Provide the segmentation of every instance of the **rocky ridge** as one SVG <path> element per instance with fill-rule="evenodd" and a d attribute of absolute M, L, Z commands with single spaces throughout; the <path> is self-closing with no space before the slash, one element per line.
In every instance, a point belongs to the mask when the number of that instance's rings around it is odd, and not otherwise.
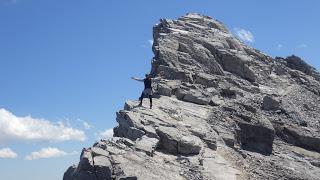
<path fill-rule="evenodd" d="M 315 180 L 320 178 L 320 75 L 318 71 L 296 56 L 273 58 L 257 50 L 246 45 L 233 36 L 222 23 L 207 16 L 196 14 L 188 14 L 176 20 L 161 19 L 159 24 L 155 25 L 153 29 L 154 44 L 152 48 L 154 53 L 151 72 L 154 77 L 162 73 L 165 78 L 154 84 L 155 94 L 153 109 L 138 107 L 138 101 L 129 101 L 125 103 L 124 109 L 117 112 L 117 121 L 119 125 L 114 128 L 114 137 L 109 140 L 100 140 L 91 147 L 82 151 L 79 164 L 71 166 L 64 174 L 63 180 L 107 180 L 111 179 L 124 180 L 158 180 L 200 180 L 219 179 L 223 180 L 242 179 L 304 179 Z"/>

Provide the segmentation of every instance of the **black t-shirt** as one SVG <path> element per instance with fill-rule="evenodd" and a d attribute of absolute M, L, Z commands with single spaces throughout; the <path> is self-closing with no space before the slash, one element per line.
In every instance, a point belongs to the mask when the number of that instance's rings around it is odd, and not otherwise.
<path fill-rule="evenodd" d="M 151 86 L 152 82 L 152 79 L 150 78 L 146 78 L 145 77 L 144 82 L 145 89 L 149 89 L 147 88 L 152 89 L 152 84 Z"/>

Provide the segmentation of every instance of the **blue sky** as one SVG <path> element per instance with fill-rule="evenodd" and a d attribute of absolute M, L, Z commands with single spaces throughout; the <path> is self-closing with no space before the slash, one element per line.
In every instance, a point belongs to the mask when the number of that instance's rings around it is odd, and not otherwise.
<path fill-rule="evenodd" d="M 187 0 L 165 0 L 159 1 L 147 0 L 0 0 L 0 166 L 1 172 L 0 179 L 9 180 L 27 179 L 32 180 L 51 180 L 62 179 L 63 173 L 69 165 L 78 161 L 79 153 L 83 147 L 91 146 L 97 138 L 108 133 L 102 133 L 116 125 L 115 112 L 123 107 L 125 100 L 138 98 L 143 85 L 131 80 L 131 76 L 142 76 L 150 70 L 150 61 L 153 55 L 151 50 L 152 26 L 162 18 L 175 19 L 189 12 L 196 12 L 211 16 L 223 22 L 234 34 L 239 35 L 248 44 L 272 56 L 285 56 L 293 54 L 300 56 L 310 64 L 319 69 L 320 65 L 319 35 L 320 29 L 320 2 L 309 0 L 281 0 L 258 1 L 254 0 L 241 1 Z"/>

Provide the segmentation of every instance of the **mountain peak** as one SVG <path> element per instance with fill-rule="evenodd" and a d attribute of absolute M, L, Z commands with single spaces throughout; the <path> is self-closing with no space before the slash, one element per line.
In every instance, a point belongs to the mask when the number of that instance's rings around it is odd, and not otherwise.
<path fill-rule="evenodd" d="M 153 83 L 154 96 L 152 109 L 138 106 L 139 101 L 127 101 L 123 110 L 117 111 L 117 118 L 118 126 L 114 128 L 114 138 L 107 140 L 97 141 L 93 146 L 82 151 L 79 164 L 70 167 L 64 174 L 64 180 L 77 180 L 84 179 L 88 180 L 117 179 L 166 179 L 170 180 L 183 179 L 193 180 L 208 179 L 318 179 L 320 175 L 319 165 L 320 153 L 320 126 L 319 122 L 320 114 L 320 92 L 319 73 L 312 67 L 296 56 L 290 56 L 286 58 L 273 58 L 257 50 L 246 45 L 231 34 L 222 23 L 212 18 L 194 13 L 190 13 L 175 20 L 161 19 L 159 24 L 153 26 L 153 36 L 154 40 L 153 49 L 154 55 L 151 72 L 153 77 L 162 76 L 159 81 Z M 149 103 L 143 105 L 149 107 Z"/>

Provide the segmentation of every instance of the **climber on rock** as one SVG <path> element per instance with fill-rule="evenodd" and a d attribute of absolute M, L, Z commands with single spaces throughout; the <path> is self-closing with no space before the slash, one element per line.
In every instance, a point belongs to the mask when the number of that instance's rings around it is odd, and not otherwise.
<path fill-rule="evenodd" d="M 150 109 L 152 109 L 152 94 L 153 96 L 152 83 L 153 81 L 157 81 L 161 79 L 162 78 L 162 74 L 160 72 L 161 76 L 159 77 L 152 78 L 150 74 L 146 74 L 144 79 L 137 78 L 133 77 L 131 77 L 131 79 L 142 82 L 144 82 L 144 89 L 139 99 L 140 101 L 139 107 L 140 106 L 142 106 L 143 98 L 148 97 L 150 101 Z"/>

